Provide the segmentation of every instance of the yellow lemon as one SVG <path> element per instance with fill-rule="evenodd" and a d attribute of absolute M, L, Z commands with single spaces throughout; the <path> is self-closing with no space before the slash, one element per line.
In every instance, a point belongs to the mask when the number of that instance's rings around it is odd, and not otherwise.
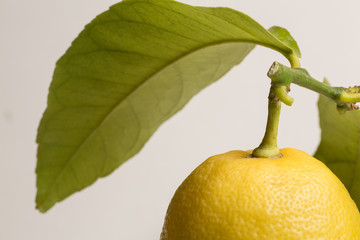
<path fill-rule="evenodd" d="M 211 157 L 204 162 L 190 174 L 177 190 L 169 206 L 160 240 L 296 240 L 360 240 L 360 215 L 356 206 L 346 189 L 337 177 L 321 162 L 309 155 L 299 150 L 289 148 L 280 150 L 283 156 L 277 159 L 261 158 L 251 158 L 251 151 L 233 151 Z"/>

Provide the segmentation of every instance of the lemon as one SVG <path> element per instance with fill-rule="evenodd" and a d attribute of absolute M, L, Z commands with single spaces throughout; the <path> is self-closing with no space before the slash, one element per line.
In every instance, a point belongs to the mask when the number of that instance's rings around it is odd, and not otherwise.
<path fill-rule="evenodd" d="M 233 151 L 211 157 L 204 162 L 190 174 L 177 190 L 168 208 L 160 240 L 293 240 L 297 239 L 304 240 L 310 239 L 315 240 L 360 240 L 360 215 L 356 206 L 346 189 L 337 177 L 321 162 L 309 155 L 299 150 L 289 148 L 281 150 L 282 157 L 277 159 L 263 158 L 251 158 L 251 151 Z"/>

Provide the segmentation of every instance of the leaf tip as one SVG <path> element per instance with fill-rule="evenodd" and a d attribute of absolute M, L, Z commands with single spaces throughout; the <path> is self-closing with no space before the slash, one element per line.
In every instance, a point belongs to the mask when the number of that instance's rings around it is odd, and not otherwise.
<path fill-rule="evenodd" d="M 45 199 L 39 195 L 39 193 L 38 192 L 36 197 L 35 204 L 35 209 L 42 213 L 46 213 L 54 204 L 55 203 L 49 204 L 48 200 L 47 202 L 45 197 Z"/>
<path fill-rule="evenodd" d="M 49 210 L 45 208 L 41 205 L 37 203 L 35 207 L 35 209 L 42 213 L 45 213 Z"/>

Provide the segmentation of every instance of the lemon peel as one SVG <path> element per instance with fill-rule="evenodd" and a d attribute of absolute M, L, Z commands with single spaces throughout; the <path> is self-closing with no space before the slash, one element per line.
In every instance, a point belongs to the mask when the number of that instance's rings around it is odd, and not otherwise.
<path fill-rule="evenodd" d="M 251 158 L 251 151 L 233 151 L 211 157 L 204 162 L 189 175 L 177 190 L 169 206 L 160 240 L 263 240 L 275 239 L 280 240 L 333 239 L 360 240 L 360 215 L 356 206 L 346 189 L 337 177 L 321 162 L 300 150 L 288 148 L 281 150 L 282 157 L 274 159 L 268 158 Z"/>

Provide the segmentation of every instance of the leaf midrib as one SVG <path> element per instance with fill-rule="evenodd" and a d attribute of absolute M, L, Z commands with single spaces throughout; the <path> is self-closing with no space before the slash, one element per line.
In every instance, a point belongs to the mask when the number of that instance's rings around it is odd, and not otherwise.
<path fill-rule="evenodd" d="M 234 27 L 239 29 L 253 38 L 255 39 L 258 38 L 251 33 L 247 32 L 247 30 L 240 26 L 228 21 L 223 19 L 220 17 L 216 15 L 210 14 L 206 12 L 200 10 L 204 7 L 196 7 L 192 9 L 202 14 L 210 16 L 215 18 L 222 22 L 226 22 L 225 23 L 233 26 Z M 277 40 L 277 44 L 282 45 L 282 47 L 287 48 L 286 50 L 278 49 L 273 47 L 271 44 L 267 45 L 260 42 L 254 41 L 250 41 L 253 43 L 267 47 L 275 50 L 278 51 L 284 55 L 289 54 L 293 52 L 292 48 L 288 46 L 281 41 L 274 37 L 272 33 L 268 31 L 268 34 Z M 141 3 L 150 5 L 154 4 L 155 5 L 160 8 L 167 9 L 165 10 L 171 11 L 183 17 L 185 17 L 193 21 L 197 22 L 194 18 L 189 17 L 188 15 L 184 15 L 183 13 L 176 11 L 172 8 L 167 8 L 161 5 L 155 4 L 153 2 L 150 4 L 149 2 L 143 1 L 137 1 L 135 2 L 129 3 L 125 3 L 131 5 Z M 209 28 L 209 26 L 200 22 L 198 22 L 198 23 L 202 25 L 207 28 Z M 163 30 L 165 30 L 154 25 L 148 24 L 158 29 Z M 182 5 L 189 6 L 189 5 L 183 3 L 179 3 Z M 212 9 L 216 9 L 221 8 L 221 7 L 215 7 Z M 140 23 L 142 22 L 130 21 L 136 23 Z M 230 8 L 226 8 L 222 7 L 224 9 L 228 9 L 233 10 Z M 172 3 L 169 0 L 168 5 Z M 118 12 L 114 11 L 116 15 L 120 16 L 116 13 Z M 260 25 L 256 27 L 258 27 L 262 28 Z"/>

